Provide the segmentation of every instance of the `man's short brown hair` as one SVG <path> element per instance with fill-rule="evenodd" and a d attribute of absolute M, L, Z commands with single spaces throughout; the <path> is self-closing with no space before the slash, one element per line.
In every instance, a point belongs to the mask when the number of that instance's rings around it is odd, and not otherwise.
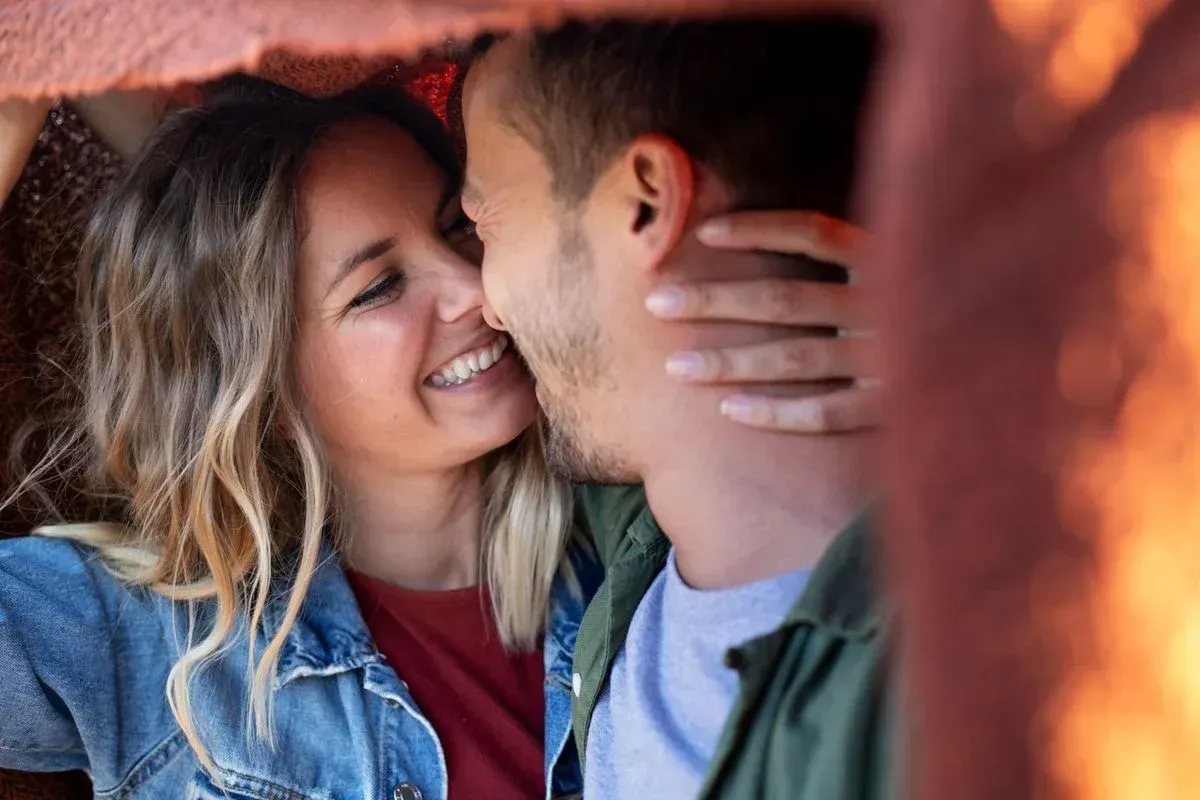
<path fill-rule="evenodd" d="M 708 22 L 635 22 L 574 23 L 532 36 L 527 60 L 513 77 L 513 123 L 547 158 L 559 197 L 572 205 L 587 197 L 601 171 L 640 134 L 658 133 L 674 139 L 695 161 L 713 171 L 734 190 L 737 208 L 801 208 L 846 217 L 855 170 L 860 120 L 877 47 L 876 28 L 866 21 L 843 17 L 811 16 L 797 19 Z"/>

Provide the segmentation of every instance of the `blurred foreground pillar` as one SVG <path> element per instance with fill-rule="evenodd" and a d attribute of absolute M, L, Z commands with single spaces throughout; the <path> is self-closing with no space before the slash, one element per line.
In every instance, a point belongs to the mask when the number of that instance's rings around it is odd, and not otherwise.
<path fill-rule="evenodd" d="M 895 57 L 886 70 L 867 199 L 878 241 L 884 341 L 893 389 L 886 454 L 890 578 L 899 596 L 915 733 L 913 798 L 924 800 L 1200 798 L 1200 280 L 1200 3 L 1184 0 L 912 0 L 896 4 Z"/>

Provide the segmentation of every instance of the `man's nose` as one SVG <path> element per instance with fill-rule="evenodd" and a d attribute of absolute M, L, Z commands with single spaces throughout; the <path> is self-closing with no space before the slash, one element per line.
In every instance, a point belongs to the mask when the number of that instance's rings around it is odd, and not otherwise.
<path fill-rule="evenodd" d="M 487 324 L 494 329 L 500 331 L 506 331 L 507 329 L 497 313 L 485 297 L 483 305 L 483 312 L 484 318 Z"/>

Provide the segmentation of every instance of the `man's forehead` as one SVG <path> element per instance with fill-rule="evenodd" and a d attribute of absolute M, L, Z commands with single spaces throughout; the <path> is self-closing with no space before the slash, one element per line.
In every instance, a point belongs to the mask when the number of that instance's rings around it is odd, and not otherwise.
<path fill-rule="evenodd" d="M 506 126 L 499 124 L 492 134 L 468 144 L 468 156 L 461 196 L 462 206 L 474 215 L 490 213 L 483 210 L 509 205 L 518 197 L 528 198 L 530 191 L 537 195 L 550 185 L 550 177 L 542 156 L 521 137 Z"/>
<path fill-rule="evenodd" d="M 465 103 L 482 92 L 487 93 L 506 89 L 511 87 L 513 79 L 528 55 L 530 41 L 526 35 L 512 35 L 497 40 L 480 55 L 468 66 L 466 78 L 463 87 L 463 98 Z"/>
<path fill-rule="evenodd" d="M 511 120 L 513 98 L 512 81 L 528 50 L 528 41 L 522 37 L 514 36 L 498 41 L 470 66 L 463 88 L 463 121 L 467 136 L 467 166 L 462 195 L 463 205 L 474 209 L 483 201 L 522 176 L 524 158 L 520 155 L 530 148 L 513 126 Z"/>

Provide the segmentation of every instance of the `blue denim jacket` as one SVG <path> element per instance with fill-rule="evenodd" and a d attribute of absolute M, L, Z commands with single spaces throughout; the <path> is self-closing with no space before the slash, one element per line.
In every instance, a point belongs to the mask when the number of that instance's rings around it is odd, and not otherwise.
<path fill-rule="evenodd" d="M 137 800 L 446 800 L 447 770 L 439 738 L 400 678 L 375 648 L 345 576 L 334 557 L 322 560 L 301 616 L 284 642 L 275 686 L 275 747 L 271 749 L 246 732 L 248 686 L 246 637 L 192 680 L 192 702 L 198 729 L 218 769 L 220 786 L 206 775 L 173 718 L 165 698 L 166 680 L 187 630 L 187 607 L 116 581 L 92 553 L 67 542 L 32 537 L 0 542 L 0 767 L 28 771 L 87 770 L 98 798 Z M 562 582 L 556 588 L 544 648 L 547 799 L 581 792 L 581 775 L 570 730 L 572 652 L 585 601 L 599 582 L 599 567 L 585 555 L 573 553 L 585 598 L 574 597 Z M 276 630 L 284 610 L 282 599 L 270 607 L 258 636 L 258 653 Z"/>

